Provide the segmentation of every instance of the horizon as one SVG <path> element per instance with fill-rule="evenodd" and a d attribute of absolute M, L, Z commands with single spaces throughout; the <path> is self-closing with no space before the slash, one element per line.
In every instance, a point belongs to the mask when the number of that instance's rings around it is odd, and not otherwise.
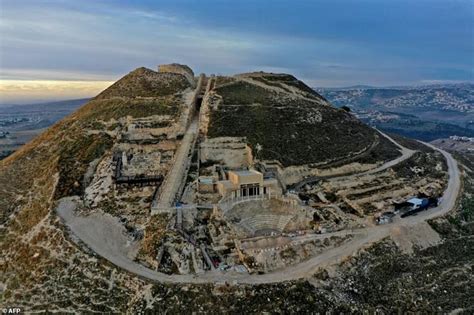
<path fill-rule="evenodd" d="M 89 100 L 96 96 L 111 85 L 117 81 L 96 81 L 100 83 L 97 88 L 97 93 L 90 95 L 86 95 L 80 94 L 76 97 L 62 98 L 56 96 L 59 94 L 54 94 L 53 98 L 22 99 L 20 98 L 10 102 L 0 99 L 0 107 L 7 107 L 19 105 L 38 105 L 58 102 L 62 102 L 82 100 Z M 451 82 L 431 82 L 409 85 L 394 85 L 380 86 L 359 84 L 350 86 L 310 86 L 313 90 L 321 89 L 328 90 L 335 89 L 333 90 L 368 89 L 411 89 L 427 87 L 447 86 L 468 84 L 469 85 L 474 85 L 474 81 L 469 81 Z M 90 84 L 88 81 L 75 81 L 79 86 L 83 83 Z M 2 92 L 4 82 L 0 81 L 0 92 Z M 33 82 L 43 82 L 47 83 L 52 81 L 30 81 Z M 56 81 L 59 82 L 66 82 L 71 83 L 71 81 Z M 77 90 L 77 88 L 72 88 L 71 91 Z M 102 83 L 107 85 L 102 88 Z M 37 86 L 41 86 L 41 84 L 34 84 Z"/>
<path fill-rule="evenodd" d="M 474 83 L 474 57 L 473 2 L 462 0 L 450 1 L 386 1 L 364 0 L 356 3 L 346 0 L 313 2 L 309 1 L 271 1 L 256 2 L 245 0 L 231 6 L 224 1 L 208 0 L 205 5 L 192 1 L 119 1 L 112 3 L 102 0 L 78 4 L 72 1 L 48 0 L 40 3 L 32 0 L 19 1 L 2 0 L 0 31 L 0 99 L 1 103 L 23 104 L 92 97 L 130 71 L 140 66 L 155 69 L 158 64 L 175 62 L 187 64 L 197 73 L 232 74 L 253 71 L 281 72 L 292 74 L 313 88 L 342 88 L 357 85 L 367 85 L 377 87 L 412 86 L 463 82 Z"/>

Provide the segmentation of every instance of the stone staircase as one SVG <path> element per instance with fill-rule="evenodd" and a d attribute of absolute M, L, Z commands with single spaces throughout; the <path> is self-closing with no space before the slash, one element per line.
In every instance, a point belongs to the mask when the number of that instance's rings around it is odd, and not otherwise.
<path fill-rule="evenodd" d="M 174 204 L 180 197 L 185 185 L 186 179 L 190 166 L 194 148 L 196 144 L 199 120 L 199 114 L 195 113 L 175 154 L 173 164 L 165 179 L 155 195 L 151 207 L 151 215 L 167 212 L 169 213 L 175 211 Z M 205 75 L 201 75 L 196 88 L 195 94 L 193 98 L 191 106 L 196 106 L 197 100 L 204 91 L 205 93 L 205 85 L 203 83 L 206 79 Z"/>

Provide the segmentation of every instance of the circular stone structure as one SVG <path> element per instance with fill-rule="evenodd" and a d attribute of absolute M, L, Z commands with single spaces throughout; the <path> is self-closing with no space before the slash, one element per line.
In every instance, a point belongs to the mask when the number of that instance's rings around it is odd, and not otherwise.
<path fill-rule="evenodd" d="M 293 202 L 278 198 L 255 200 L 248 200 L 237 203 L 224 213 L 224 219 L 232 225 L 240 237 L 245 238 L 259 236 L 271 236 L 300 229 L 306 229 L 311 217 L 307 215 L 305 209 Z"/>

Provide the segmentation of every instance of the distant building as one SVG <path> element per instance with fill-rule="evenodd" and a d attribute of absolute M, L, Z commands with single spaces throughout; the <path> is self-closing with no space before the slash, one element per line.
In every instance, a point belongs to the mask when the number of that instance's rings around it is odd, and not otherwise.
<path fill-rule="evenodd" d="M 228 180 L 224 180 L 217 182 L 217 191 L 224 197 L 245 197 L 265 195 L 276 194 L 281 194 L 281 188 L 279 187 L 277 179 L 273 178 L 264 178 L 263 174 L 254 170 L 243 170 L 239 171 L 228 171 Z"/>
<path fill-rule="evenodd" d="M 474 142 L 474 137 L 458 136 L 454 135 L 456 136 L 450 136 L 449 138 L 454 141 L 467 142 Z"/>

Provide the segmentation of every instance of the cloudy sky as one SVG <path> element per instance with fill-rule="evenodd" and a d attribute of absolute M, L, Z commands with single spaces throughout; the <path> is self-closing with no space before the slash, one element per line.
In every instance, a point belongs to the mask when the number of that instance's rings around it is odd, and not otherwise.
<path fill-rule="evenodd" d="M 19 102 L 92 96 L 118 78 L 140 65 L 155 69 L 157 64 L 176 62 L 188 64 L 197 72 L 228 74 L 257 70 L 292 73 L 313 86 L 343 86 L 365 84 L 380 86 L 422 84 L 437 82 L 474 81 L 474 0 L 468 0 L 269 0 L 187 0 L 145 0 L 141 1 L 85 0 L 0 0 L 0 102 Z"/>

